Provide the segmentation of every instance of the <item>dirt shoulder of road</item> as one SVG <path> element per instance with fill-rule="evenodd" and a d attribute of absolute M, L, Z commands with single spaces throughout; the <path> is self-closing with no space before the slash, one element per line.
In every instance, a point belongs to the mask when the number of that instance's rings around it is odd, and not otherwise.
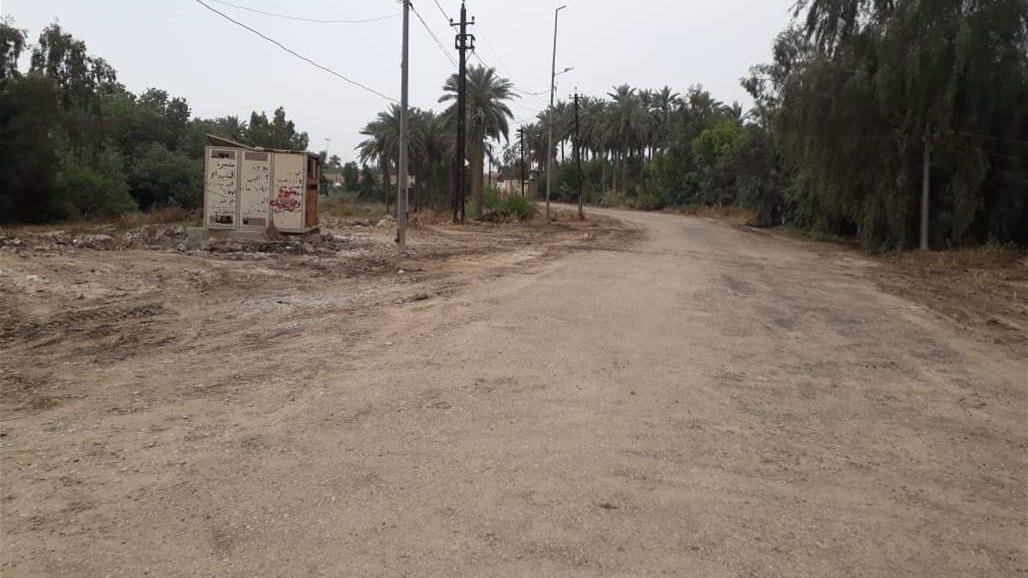
<path fill-rule="evenodd" d="M 547 228 L 540 219 L 517 224 L 472 223 L 456 226 L 431 213 L 415 218 L 409 250 L 401 256 L 395 248 L 393 222 L 324 215 L 320 232 L 265 241 L 211 241 L 190 249 L 184 226 L 161 224 L 122 230 L 117 227 L 0 229 L 0 359 L 2 419 L 17 418 L 22 412 L 36 412 L 98 394 L 110 385 L 91 378 L 83 381 L 73 375 L 88 375 L 105 366 L 141 357 L 181 355 L 206 348 L 216 340 L 219 358 L 231 359 L 237 350 L 276 342 L 286 324 L 297 328 L 330 311 L 353 317 L 350 331 L 356 339 L 364 325 L 374 325 L 373 311 L 383 307 L 425 301 L 453 293 L 474 280 L 524 271 L 571 251 L 615 249 L 631 242 L 639 232 L 612 219 L 597 216 L 580 223 L 569 213 L 557 212 L 556 223 Z"/>
<path fill-rule="evenodd" d="M 781 229 L 758 229 L 734 223 L 740 230 L 783 238 L 802 244 L 811 251 L 832 255 L 864 270 L 883 291 L 906 298 L 946 319 L 959 327 L 961 331 L 983 342 L 998 345 L 1020 356 L 1028 350 L 1028 251 L 1011 248 L 985 248 L 954 251 L 905 252 L 882 255 L 868 255 L 854 245 L 838 242 L 811 240 L 793 231 Z"/>

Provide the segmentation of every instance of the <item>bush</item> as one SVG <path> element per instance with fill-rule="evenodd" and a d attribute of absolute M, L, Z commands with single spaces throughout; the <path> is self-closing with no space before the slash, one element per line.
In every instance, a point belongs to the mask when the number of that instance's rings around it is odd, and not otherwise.
<path fill-rule="evenodd" d="M 510 195 L 505 198 L 503 205 L 507 213 L 516 217 L 520 220 L 526 220 L 532 217 L 536 214 L 537 210 L 535 203 L 528 199 L 519 195 Z"/>
<path fill-rule="evenodd" d="M 83 218 L 96 217 L 110 217 L 132 211 L 137 207 L 128 192 L 128 187 L 124 180 L 108 174 L 104 174 L 90 167 L 72 167 L 64 170 L 58 177 L 58 189 L 70 216 Z"/>
<path fill-rule="evenodd" d="M 501 196 L 495 187 L 486 187 L 483 193 L 483 206 L 486 214 L 482 216 L 483 220 L 502 221 L 515 219 L 520 221 L 529 219 L 535 215 L 537 211 L 535 203 L 529 199 L 518 195 Z"/>
<path fill-rule="evenodd" d="M 133 162 L 129 178 L 131 195 L 138 203 L 141 208 L 147 209 L 160 206 L 174 205 L 189 209 L 198 208 L 202 202 L 203 182 L 202 184 L 203 163 L 202 159 L 190 159 L 182 152 L 170 150 L 160 143 L 153 143 L 142 156 Z"/>
<path fill-rule="evenodd" d="M 613 190 L 608 190 L 601 195 L 598 204 L 602 207 L 624 207 L 628 206 L 628 200 L 624 194 Z"/>
<path fill-rule="evenodd" d="M 668 203 L 659 195 L 649 192 L 644 192 L 638 195 L 635 205 L 639 210 L 652 211 L 661 210 L 667 207 Z"/>
<path fill-rule="evenodd" d="M 502 203 L 502 199 L 497 188 L 494 186 L 485 186 L 483 192 L 483 206 L 484 210 L 498 210 Z"/>

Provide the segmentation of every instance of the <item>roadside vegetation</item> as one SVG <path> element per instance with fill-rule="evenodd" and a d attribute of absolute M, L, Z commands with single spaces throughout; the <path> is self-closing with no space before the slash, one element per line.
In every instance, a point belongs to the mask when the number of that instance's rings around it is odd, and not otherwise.
<path fill-rule="evenodd" d="M 793 227 L 821 239 L 853 239 L 874 253 L 918 247 L 924 181 L 929 180 L 928 241 L 933 249 L 950 250 L 995 243 L 1024 245 L 1028 240 L 1028 10 L 1023 0 L 996 0 L 988 3 L 855 0 L 803 0 L 797 4 L 793 21 L 776 39 L 769 63 L 753 66 L 741 83 L 754 99 L 752 109 L 721 101 L 698 84 L 681 91 L 669 86 L 651 90 L 620 83 L 604 95 L 579 98 L 577 133 L 575 105 L 566 99 L 522 126 L 514 126 L 510 104 L 529 96 L 488 67 L 468 67 L 468 179 L 471 216 L 504 213 L 525 219 L 528 204 L 488 194 L 483 175 L 488 161 L 504 180 L 532 179 L 542 195 L 548 158 L 554 159 L 552 199 L 575 202 L 580 187 L 588 204 L 691 212 L 732 207 L 752 214 L 751 225 Z M 0 192 L 0 222 L 37 222 L 69 218 L 102 218 L 165 207 L 194 210 L 200 205 L 203 135 L 213 133 L 256 146 L 303 149 L 310 143 L 279 108 L 271 117 L 254 111 L 248 122 L 233 116 L 210 119 L 192 118 L 187 101 L 155 88 L 135 96 L 118 83 L 114 68 L 55 23 L 44 30 L 30 47 L 28 34 L 7 21 L 0 25 Z M 410 118 L 411 209 L 448 208 L 454 183 L 456 76 L 440 82 L 442 111 L 412 109 Z M 330 189 L 391 207 L 398 161 L 399 109 L 392 105 L 366 124 L 356 163 L 325 157 L 325 171 L 342 183 Z M 29 70 L 18 70 L 19 55 L 31 53 Z M 555 138 L 552 150 L 546 145 L 551 122 Z M 581 152 L 581 171 L 575 162 L 575 149 Z"/>
<path fill-rule="evenodd" d="M 742 83 L 756 103 L 750 111 L 721 102 L 697 85 L 680 94 L 667 87 L 652 91 L 620 84 L 603 97 L 580 98 L 580 142 L 584 163 L 579 175 L 571 159 L 575 138 L 573 105 L 559 102 L 552 122 L 559 142 L 551 153 L 557 159 L 555 198 L 573 200 L 581 178 L 586 201 L 605 206 L 625 205 L 643 209 L 689 206 L 735 206 L 756 211 L 755 224 L 767 226 L 788 224 L 823 235 L 856 238 L 869 251 L 916 248 L 920 224 L 920 204 L 927 143 L 931 199 L 929 238 L 932 248 L 949 249 L 981 244 L 993 239 L 1002 243 L 1028 241 L 1028 117 L 1028 5 L 1019 0 L 1001 0 L 985 3 L 937 3 L 820 0 L 799 2 L 796 21 L 776 39 L 771 63 L 754 66 Z M 526 144 L 534 172 L 545 171 L 547 122 L 542 114 L 526 131 Z M 520 143 L 513 144 L 504 154 L 515 174 Z"/>
<path fill-rule="evenodd" d="M 298 131 L 281 107 L 272 114 L 253 112 L 248 122 L 232 115 L 213 119 L 192 117 L 188 101 L 155 87 L 135 95 L 118 82 L 115 68 L 102 58 L 89 53 L 86 44 L 55 23 L 42 30 L 34 46 L 28 43 L 28 32 L 18 29 L 10 19 L 0 22 L 0 183 L 0 224 L 48 222 L 65 219 L 90 221 L 117 219 L 120 215 L 171 209 L 192 212 L 202 204 L 203 149 L 208 132 L 255 146 L 307 150 L 308 134 Z M 24 53 L 30 56 L 28 70 L 18 69 L 18 60 Z M 326 166 L 341 169 L 337 158 L 326 159 Z M 129 219 L 146 220 L 146 216 L 138 215 Z"/>
<path fill-rule="evenodd" d="M 741 82 L 755 102 L 750 110 L 720 101 L 698 84 L 680 92 L 667 86 L 654 90 L 617 84 L 605 95 L 580 97 L 577 134 L 575 104 L 564 99 L 523 127 L 508 127 L 512 115 L 502 105 L 522 95 L 490 69 L 470 68 L 469 116 L 484 127 L 469 138 L 473 175 L 482 175 L 482 154 L 494 160 L 503 180 L 534 179 L 543 193 L 548 156 L 555 160 L 552 199 L 575 202 L 580 185 L 587 203 L 601 206 L 699 211 L 701 207 L 733 207 L 752 212 L 755 226 L 793 226 L 820 237 L 856 239 L 869 252 L 914 249 L 919 239 L 922 188 L 926 166 L 930 183 L 929 242 L 935 249 L 953 249 L 995 242 L 1024 244 L 1028 239 L 1028 30 L 1028 7 L 1020 0 L 980 3 L 847 0 L 806 0 L 797 4 L 794 22 L 776 38 L 771 63 L 755 65 Z M 416 197 L 441 206 L 447 203 L 453 154 L 453 108 L 440 114 L 418 110 L 412 115 L 411 170 L 420 185 Z M 369 136 L 363 159 L 378 163 L 384 175 L 395 171 L 398 112 L 394 109 L 383 113 L 364 130 Z M 481 179 L 472 184 L 472 197 L 481 198 Z M 582 155 L 581 171 L 577 169 L 574 153 L 577 143 Z M 556 144 L 548 151 L 548 134 L 551 122 Z M 527 151 L 523 175 L 521 150 Z"/>

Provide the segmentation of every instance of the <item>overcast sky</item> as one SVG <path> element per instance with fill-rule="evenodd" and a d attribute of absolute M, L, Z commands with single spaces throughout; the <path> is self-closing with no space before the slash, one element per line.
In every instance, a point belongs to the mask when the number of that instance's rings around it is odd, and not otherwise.
<path fill-rule="evenodd" d="M 346 83 L 299 60 L 211 12 L 193 0 L 0 0 L 0 9 L 35 41 L 42 27 L 56 19 L 70 32 L 86 42 L 92 54 L 102 56 L 118 70 L 119 80 L 135 93 L 154 86 L 188 99 L 195 116 L 237 115 L 247 120 L 251 111 L 285 106 L 289 117 L 310 134 L 312 150 L 325 149 L 325 138 L 331 138 L 330 150 L 347 160 L 354 158 L 360 128 L 388 104 L 385 100 Z M 774 36 L 787 25 L 794 0 L 635 0 L 566 0 L 568 7 L 561 12 L 557 56 L 558 69 L 573 66 L 575 70 L 559 78 L 558 96 L 567 96 L 577 86 L 583 94 L 601 95 L 620 83 L 653 88 L 668 85 L 681 92 L 694 83 L 702 84 L 722 101 L 751 102 L 738 82 L 752 64 L 769 61 Z M 391 97 L 399 98 L 400 18 L 360 24 L 317 24 L 278 19 L 211 2 L 214 7 L 276 39 L 297 52 Z M 543 93 L 548 90 L 554 10 L 563 0 L 469 0 L 469 14 L 477 19 L 478 55 L 523 90 Z M 411 106 L 437 109 L 442 83 L 455 70 L 418 20 L 411 15 Z M 229 0 L 234 4 L 261 10 L 320 19 L 363 19 L 398 14 L 402 6 L 394 0 Z M 453 47 L 453 34 L 433 0 L 415 0 L 414 6 L 447 48 Z M 518 119 L 530 118 L 545 107 L 546 97 L 524 96 L 511 107 Z M 457 18 L 460 6 L 458 0 L 438 0 L 448 15 Z"/>

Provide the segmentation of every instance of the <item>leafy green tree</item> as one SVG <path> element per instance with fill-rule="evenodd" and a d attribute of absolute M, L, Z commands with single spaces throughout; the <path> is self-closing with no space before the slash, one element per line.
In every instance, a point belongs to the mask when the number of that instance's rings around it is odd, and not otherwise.
<path fill-rule="evenodd" d="M 212 119 L 198 118 L 191 119 L 185 132 L 179 136 L 179 143 L 177 148 L 184 151 L 192 158 L 201 158 L 207 141 L 207 135 L 211 134 L 244 144 L 248 142 L 248 124 L 235 116 L 226 116 Z"/>
<path fill-rule="evenodd" d="M 165 90 L 149 89 L 137 97 L 123 88 L 103 95 L 102 104 L 110 141 L 127 157 L 133 157 L 146 151 L 153 142 L 159 143 L 168 149 L 176 149 L 182 146 L 188 146 L 188 135 L 190 120 L 190 111 L 188 103 L 183 98 L 171 98 Z"/>
<path fill-rule="evenodd" d="M 700 178 L 700 195 L 698 199 L 702 204 L 715 204 L 719 206 L 734 204 L 736 195 L 735 184 L 736 171 L 730 170 L 743 133 L 741 125 L 732 120 L 725 120 L 703 131 L 692 143 L 693 154 Z"/>
<path fill-rule="evenodd" d="M 342 174 L 344 190 L 351 192 L 359 191 L 360 181 L 360 170 L 356 162 L 351 161 L 342 166 Z"/>
<path fill-rule="evenodd" d="M 17 68 L 18 60 L 26 47 L 27 32 L 14 27 L 12 18 L 6 17 L 0 20 L 0 79 L 10 78 L 20 76 Z"/>
<path fill-rule="evenodd" d="M 123 161 L 115 150 L 106 150 L 95 156 L 95 161 L 88 165 L 80 164 L 73 157 L 65 160 L 57 179 L 57 190 L 67 212 L 71 216 L 81 218 L 116 216 L 136 209 L 136 205 L 129 193 L 129 188 L 123 174 Z"/>
<path fill-rule="evenodd" d="M 61 116 L 62 139 L 66 141 L 67 151 L 78 156 L 80 161 L 89 162 L 104 149 L 104 134 L 100 100 L 101 93 L 118 89 L 116 72 L 104 59 L 88 55 L 86 44 L 63 30 L 56 22 L 43 30 L 31 55 L 31 73 L 45 76 L 53 80 L 59 90 L 59 100 L 63 110 Z"/>
<path fill-rule="evenodd" d="M 128 183 L 132 196 L 141 208 L 148 209 L 161 206 L 174 205 L 189 209 L 199 208 L 202 201 L 203 184 L 202 180 L 203 166 L 202 159 L 189 158 L 184 152 L 170 150 L 161 142 L 151 142 L 148 148 L 130 163 Z"/>
<path fill-rule="evenodd" d="M 363 164 L 361 170 L 359 187 L 360 197 L 366 200 L 374 200 L 378 195 L 379 189 L 374 172 L 367 164 Z"/>
<path fill-rule="evenodd" d="M 25 77 L 9 77 L 0 79 L 0 184 L 0 222 L 37 222 L 61 216 L 61 205 L 55 198 L 57 159 L 53 134 L 60 109 L 57 88 L 50 79 L 36 75 Z"/>
<path fill-rule="evenodd" d="M 18 57 L 28 48 L 26 32 L 17 29 L 9 18 L 0 20 L 0 141 L 0 222 L 35 221 L 59 218 L 117 214 L 136 206 L 145 209 L 171 204 L 192 208 L 200 207 L 202 192 L 202 160 L 207 133 L 271 148 L 307 149 L 308 135 L 298 131 L 280 107 L 269 122 L 265 114 L 254 114 L 256 129 L 234 116 L 206 119 L 192 118 L 188 101 L 153 87 L 136 96 L 117 83 L 115 70 L 102 59 L 89 53 L 85 44 L 55 23 L 45 28 L 32 48 L 29 74 L 22 75 L 18 68 Z"/>
<path fill-rule="evenodd" d="M 259 147 L 305 151 L 309 143 L 309 138 L 307 132 L 298 132 L 293 121 L 287 119 L 285 110 L 282 106 L 274 111 L 273 118 L 270 122 L 264 112 L 258 114 L 253 112 L 250 119 L 247 137 L 248 144 Z"/>
<path fill-rule="evenodd" d="M 930 236 L 934 246 L 957 246 L 995 235 L 1002 240 L 1027 238 L 1024 140 L 1028 140 L 1025 117 L 1028 105 L 1028 7 L 1023 0 L 996 0 L 988 2 L 934 1 L 812 0 L 799 5 L 806 12 L 803 32 L 810 43 L 795 42 L 795 35 L 780 38 L 775 50 L 776 66 L 787 73 L 779 81 L 780 109 L 776 114 L 783 154 L 794 176 L 791 195 L 799 224 L 859 236 L 869 250 L 885 250 L 915 246 L 920 222 L 920 203 L 925 146 L 931 150 L 930 172 L 932 205 Z"/>

